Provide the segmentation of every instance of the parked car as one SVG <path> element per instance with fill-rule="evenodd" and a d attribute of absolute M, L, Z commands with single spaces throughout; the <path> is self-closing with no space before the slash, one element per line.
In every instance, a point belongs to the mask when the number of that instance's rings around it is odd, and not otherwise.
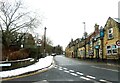
<path fill-rule="evenodd" d="M 56 56 L 56 53 L 52 53 L 51 56 Z"/>

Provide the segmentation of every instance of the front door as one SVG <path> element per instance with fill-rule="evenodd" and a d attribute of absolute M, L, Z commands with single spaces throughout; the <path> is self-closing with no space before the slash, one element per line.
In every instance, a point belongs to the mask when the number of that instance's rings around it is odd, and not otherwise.
<path fill-rule="evenodd" d="M 99 59 L 99 49 L 96 49 L 96 59 Z"/>

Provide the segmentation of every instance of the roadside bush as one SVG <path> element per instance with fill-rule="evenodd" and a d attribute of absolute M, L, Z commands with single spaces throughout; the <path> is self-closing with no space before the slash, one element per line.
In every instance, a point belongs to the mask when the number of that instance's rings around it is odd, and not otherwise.
<path fill-rule="evenodd" d="M 30 51 L 29 57 L 32 58 L 36 58 L 38 54 L 38 52 L 37 48 L 30 48 L 29 47 Z"/>
<path fill-rule="evenodd" d="M 21 49 L 17 51 L 11 52 L 8 57 L 8 60 L 17 60 L 24 59 L 29 57 L 29 49 L 25 48 L 24 48 L 22 49 Z"/>

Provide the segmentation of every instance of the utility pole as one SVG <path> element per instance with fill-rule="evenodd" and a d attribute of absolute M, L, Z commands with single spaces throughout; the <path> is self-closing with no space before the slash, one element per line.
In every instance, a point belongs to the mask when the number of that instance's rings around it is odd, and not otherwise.
<path fill-rule="evenodd" d="M 46 30 L 47 28 L 45 26 L 44 31 L 44 57 L 46 57 Z"/>
<path fill-rule="evenodd" d="M 84 26 L 84 31 L 85 43 L 84 48 L 85 46 L 85 54 L 84 58 L 86 59 L 86 26 L 85 22 L 83 22 Z"/>

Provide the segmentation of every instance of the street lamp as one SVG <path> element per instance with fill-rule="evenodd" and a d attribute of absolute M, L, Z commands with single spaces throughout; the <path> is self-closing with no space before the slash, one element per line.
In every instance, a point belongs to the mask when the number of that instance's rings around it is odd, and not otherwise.
<path fill-rule="evenodd" d="M 86 59 L 86 34 L 87 36 L 86 30 L 86 26 L 85 22 L 83 22 L 84 26 L 84 31 L 85 43 L 85 54 L 84 58 Z"/>
<path fill-rule="evenodd" d="M 100 28 L 100 33 L 101 45 L 101 50 L 102 54 L 101 52 L 102 56 L 102 61 L 103 59 L 103 50 L 104 52 L 103 47 L 103 43 L 104 39 L 103 41 L 104 37 L 104 30 L 102 26 Z"/>
<path fill-rule="evenodd" d="M 46 30 L 47 28 L 45 26 L 44 31 L 44 58 L 46 55 Z"/>

